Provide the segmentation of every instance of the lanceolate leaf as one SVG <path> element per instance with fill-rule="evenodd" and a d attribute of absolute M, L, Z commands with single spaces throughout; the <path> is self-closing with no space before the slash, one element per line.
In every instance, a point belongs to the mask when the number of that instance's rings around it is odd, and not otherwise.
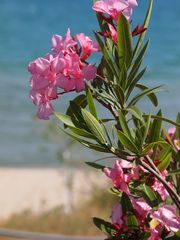
<path fill-rule="evenodd" d="M 123 14 L 121 14 L 118 20 L 117 32 L 118 34 L 118 41 L 117 45 L 118 49 L 118 53 L 120 68 L 122 67 L 125 62 L 128 69 L 129 66 L 131 61 L 133 49 L 132 51 L 132 35 L 130 27 L 130 23 L 129 22 Z"/>
<path fill-rule="evenodd" d="M 176 169 L 178 170 L 173 170 L 168 172 L 169 175 L 180 175 L 180 169 Z"/>
<path fill-rule="evenodd" d="M 94 135 L 83 129 L 75 127 L 69 127 L 69 131 L 70 130 L 74 133 L 80 136 L 82 136 L 86 138 L 94 139 L 95 141 L 96 137 Z"/>
<path fill-rule="evenodd" d="M 86 95 L 82 94 L 78 96 L 72 101 L 75 103 L 79 106 L 83 108 L 86 107 L 87 104 Z M 66 113 L 67 115 L 72 116 L 73 115 L 71 107 L 69 106 Z"/>
<path fill-rule="evenodd" d="M 123 88 L 121 89 L 126 89 L 127 81 L 127 68 L 125 62 L 124 63 L 122 66 L 120 73 L 120 82 L 119 85 Z"/>
<path fill-rule="evenodd" d="M 71 119 L 68 115 L 63 114 L 59 112 L 55 112 L 54 114 L 57 119 L 61 121 L 66 125 L 71 127 L 75 127 L 75 126 Z"/>
<path fill-rule="evenodd" d="M 85 109 L 81 109 L 84 120 L 86 123 L 92 134 L 94 134 L 99 141 L 103 143 L 107 142 L 106 141 L 106 139 L 103 131 L 100 124 L 96 118 L 90 113 L 86 110 Z"/>
<path fill-rule="evenodd" d="M 138 86 L 137 85 L 138 82 L 142 77 L 146 71 L 146 66 L 142 71 L 137 74 L 137 75 L 129 85 L 128 83 L 128 87 L 126 96 L 126 100 L 128 100 L 129 97 L 134 88 Z"/>
<path fill-rule="evenodd" d="M 114 225 L 99 218 L 93 218 L 93 221 L 96 227 L 97 227 L 105 234 L 112 237 L 115 235 L 116 231 Z"/>
<path fill-rule="evenodd" d="M 57 128 L 59 129 L 66 134 L 75 140 L 79 142 L 83 145 L 87 147 L 88 148 L 95 150 L 99 152 L 104 152 L 108 153 L 106 152 L 110 153 L 111 151 L 107 148 L 100 145 L 95 144 L 85 140 L 82 138 L 81 138 L 74 134 L 67 131 L 60 127 Z"/>
<path fill-rule="evenodd" d="M 147 96 L 151 101 L 154 105 L 155 106 L 159 105 L 158 104 L 158 100 L 155 94 L 153 93 L 152 93 Z M 145 90 L 150 89 L 148 87 L 142 84 L 138 84 L 140 83 L 136 84 L 136 87 L 142 90 Z M 159 87 L 161 87 L 160 85 Z"/>
<path fill-rule="evenodd" d="M 122 210 L 124 214 L 128 214 L 126 213 L 129 212 L 133 213 L 133 207 L 130 199 L 128 195 L 124 192 L 122 194 L 121 200 Z"/>
<path fill-rule="evenodd" d="M 144 143 L 145 142 L 148 135 L 150 125 L 151 121 L 151 114 L 149 114 L 147 119 L 145 119 L 145 123 L 146 121 L 145 125 L 145 129 L 143 138 L 142 142 Z"/>
<path fill-rule="evenodd" d="M 160 164 L 159 163 L 158 168 L 159 170 L 166 169 L 168 167 L 171 161 L 172 155 L 171 151 L 169 154 L 168 152 L 168 155 L 163 159 L 162 160 Z"/>
<path fill-rule="evenodd" d="M 128 79 L 128 83 L 131 83 L 136 75 L 140 67 L 144 56 L 147 48 L 149 44 L 149 40 L 148 40 L 140 52 L 138 56 L 133 64 L 132 70 L 130 72 Z"/>
<path fill-rule="evenodd" d="M 96 108 L 94 102 L 90 88 L 88 88 L 87 91 L 87 100 L 89 108 L 90 111 L 93 116 L 97 119 L 98 119 Z"/>
<path fill-rule="evenodd" d="M 150 134 L 148 140 L 149 143 L 153 143 L 154 142 L 159 141 L 161 130 L 162 124 L 162 120 L 158 119 L 154 119 L 154 120 L 151 127 Z M 160 110 L 157 115 L 158 116 L 162 117 L 162 113 L 161 110 Z"/>
<path fill-rule="evenodd" d="M 135 106 L 131 106 L 131 107 L 126 109 L 127 111 L 131 113 L 134 117 L 140 120 L 142 119 L 142 113 L 140 109 L 136 106 L 134 105 Z"/>
<path fill-rule="evenodd" d="M 153 4 L 153 0 L 150 0 L 149 5 L 146 16 L 144 22 L 144 27 L 147 28 L 148 28 L 149 23 L 151 15 Z M 146 32 L 146 31 L 142 33 L 139 38 L 136 46 L 133 52 L 133 57 L 136 56 L 136 55 L 141 47 L 144 40 L 144 39 Z"/>
<path fill-rule="evenodd" d="M 130 130 L 128 125 L 126 119 L 121 110 L 118 111 L 119 118 L 120 126 L 122 129 L 124 133 L 128 138 L 132 140 L 132 138 Z"/>
<path fill-rule="evenodd" d="M 128 106 L 128 107 L 132 105 L 135 105 L 138 101 L 142 99 L 143 97 L 148 96 L 153 93 L 159 91 L 160 91 L 160 90 L 162 86 L 158 86 L 153 88 L 149 88 L 145 90 L 144 90 L 140 93 L 135 96 L 130 102 Z"/>
<path fill-rule="evenodd" d="M 137 154 L 138 152 L 138 150 L 136 146 L 123 132 L 119 131 L 118 132 L 118 137 L 120 141 L 124 146 L 126 148 L 132 152 Z"/>
<path fill-rule="evenodd" d="M 117 76 L 118 78 L 118 69 L 116 69 L 116 67 L 112 60 L 110 56 L 107 48 L 97 33 L 95 31 L 94 35 L 95 34 L 96 39 L 98 42 L 103 53 L 104 58 L 108 64 L 108 65 L 110 68 L 113 74 Z"/>
<path fill-rule="evenodd" d="M 139 225 L 138 222 L 138 221 L 135 215 L 131 213 L 129 213 L 127 217 L 127 222 L 126 220 L 128 228 L 128 229 L 135 230 L 137 230 Z"/>
<path fill-rule="evenodd" d="M 106 166 L 102 165 L 92 162 L 85 162 L 88 166 L 98 169 L 103 170 L 105 167 Z"/>
<path fill-rule="evenodd" d="M 142 152 L 142 155 L 147 155 L 150 149 L 154 149 L 152 148 L 160 146 L 163 148 L 169 148 L 170 146 L 167 142 L 163 141 L 157 141 L 155 142 L 149 143 L 144 149 Z"/>
<path fill-rule="evenodd" d="M 148 186 L 144 184 L 142 185 L 142 189 L 145 194 L 143 197 L 144 197 L 148 204 L 152 207 L 154 207 L 158 205 L 158 201 L 156 193 Z"/>

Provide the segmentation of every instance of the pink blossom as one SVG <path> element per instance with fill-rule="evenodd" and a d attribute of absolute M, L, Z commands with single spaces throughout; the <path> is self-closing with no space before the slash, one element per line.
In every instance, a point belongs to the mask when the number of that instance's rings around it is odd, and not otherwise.
<path fill-rule="evenodd" d="M 128 194 L 130 194 L 129 190 L 127 182 L 128 184 L 132 178 L 131 173 L 128 173 L 124 174 L 123 168 L 128 168 L 133 165 L 124 160 L 119 160 L 121 161 L 116 160 L 114 165 L 112 169 L 106 168 L 104 170 L 105 175 L 112 179 L 114 186 L 118 188 L 121 191 L 123 191 L 127 193 Z"/>
<path fill-rule="evenodd" d="M 145 218 L 146 220 L 147 215 L 151 209 L 151 207 L 147 204 L 143 198 L 136 198 L 130 197 L 131 199 L 131 201 L 133 205 L 134 211 L 135 209 L 137 219 L 138 219 L 140 224 L 144 224 Z"/>
<path fill-rule="evenodd" d="M 98 12 L 105 13 L 109 15 L 116 21 L 118 20 L 118 18 L 122 12 L 128 19 L 129 19 L 132 14 L 132 9 L 137 6 L 137 4 L 136 0 L 100 0 L 102 1 L 97 1 L 93 6 L 93 10 L 97 11 Z"/>
<path fill-rule="evenodd" d="M 169 194 L 162 183 L 156 178 L 155 179 L 153 185 L 151 187 L 154 191 L 158 192 L 161 197 L 163 201 L 167 199 L 166 198 L 170 195 Z M 168 174 L 167 170 L 161 170 L 162 175 L 165 179 L 168 175 Z"/>
<path fill-rule="evenodd" d="M 117 42 L 117 32 L 115 28 L 110 24 L 108 24 L 110 32 L 112 39 L 116 44 Z"/>
<path fill-rule="evenodd" d="M 174 206 L 170 205 L 163 205 L 156 211 L 152 211 L 151 215 L 150 213 L 151 218 L 153 218 L 157 219 L 158 222 L 166 227 L 167 230 L 170 231 L 177 232 L 180 228 L 180 218 L 176 213 L 176 208 Z"/>
<path fill-rule="evenodd" d="M 170 128 L 168 130 L 168 135 L 172 138 L 174 138 L 176 130 L 176 128 L 174 127 Z"/>
<path fill-rule="evenodd" d="M 59 88 L 67 92 L 74 90 L 78 92 L 82 91 L 85 87 L 85 81 L 92 80 L 95 76 L 96 70 L 97 68 L 95 66 L 84 61 L 89 57 L 91 53 L 99 51 L 99 47 L 98 44 L 93 42 L 91 38 L 86 36 L 82 33 L 77 35 L 81 45 L 82 53 L 82 58 L 80 55 L 80 50 L 78 47 L 77 39 L 71 36 L 69 28 L 67 33 L 64 37 L 56 35 L 53 35 L 52 40 L 52 50 L 56 53 L 52 54 L 47 53 L 44 58 L 40 57 L 35 60 L 30 62 L 28 66 L 28 69 L 31 74 L 30 85 L 31 86 L 30 97 L 35 105 L 38 107 L 38 117 L 42 119 L 49 119 L 49 117 L 53 112 L 54 110 L 51 104 L 51 101 L 58 98 L 60 95 Z"/>
<path fill-rule="evenodd" d="M 121 226 L 123 223 L 123 218 L 122 220 L 123 215 L 122 208 L 121 204 L 117 204 L 113 206 L 111 217 L 113 225 L 114 224 L 119 224 Z"/>
<path fill-rule="evenodd" d="M 100 48 L 97 42 L 95 44 L 93 41 L 90 37 L 86 36 L 85 35 L 84 33 L 80 33 L 76 35 L 77 38 L 80 43 L 82 51 L 82 55 L 81 60 L 83 61 L 89 57 L 92 52 L 96 52 L 100 51 Z"/>
<path fill-rule="evenodd" d="M 153 228 L 155 229 L 150 229 L 151 236 L 147 239 L 150 240 L 161 240 L 163 239 L 159 236 L 159 232 L 160 232 L 158 228 Z"/>
<path fill-rule="evenodd" d="M 59 52 L 63 52 L 68 50 L 76 45 L 77 45 L 77 43 L 73 37 L 71 37 L 70 29 L 69 28 L 65 36 L 64 37 L 57 35 L 53 35 L 52 40 L 52 51 L 59 53 Z"/>

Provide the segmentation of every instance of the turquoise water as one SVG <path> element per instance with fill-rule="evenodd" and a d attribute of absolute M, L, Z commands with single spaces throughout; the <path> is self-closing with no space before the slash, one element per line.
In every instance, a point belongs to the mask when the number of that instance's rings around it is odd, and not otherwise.
<path fill-rule="evenodd" d="M 71 0 L 67 1 L 57 0 L 0 0 L 0 137 L 0 166 L 36 166 L 40 165 L 55 166 L 58 164 L 58 156 L 65 149 L 64 136 L 48 137 L 46 129 L 49 123 L 33 119 L 36 109 L 28 98 L 29 86 L 28 87 L 29 75 L 26 68 L 29 61 L 39 56 L 43 56 L 50 48 L 50 41 L 52 34 L 64 34 L 69 26 L 73 33 L 82 32 L 91 35 L 92 31 L 97 29 L 97 25 L 94 13 L 91 9 L 91 0 Z M 151 25 L 148 33 L 151 39 L 150 47 L 145 61 L 148 65 L 148 71 L 144 80 L 151 85 L 165 84 L 170 92 L 160 93 L 160 98 L 161 106 L 167 113 L 166 115 L 174 119 L 177 111 L 180 111 L 180 43 L 180 0 L 159 0 L 155 2 Z M 147 0 L 139 0 L 139 8 L 134 12 L 133 23 L 142 21 Z M 67 99 L 58 102 L 58 108 L 63 111 L 66 107 Z M 142 104 L 144 108 L 150 107 L 145 100 Z M 68 148 L 64 154 L 68 159 L 69 155 Z M 93 63 L 98 61 L 96 57 L 92 58 Z M 83 154 L 76 157 L 81 159 L 84 155 Z"/>

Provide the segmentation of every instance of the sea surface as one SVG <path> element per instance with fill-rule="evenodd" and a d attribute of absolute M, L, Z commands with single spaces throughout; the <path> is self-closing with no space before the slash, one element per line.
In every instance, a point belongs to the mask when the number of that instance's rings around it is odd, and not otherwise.
<path fill-rule="evenodd" d="M 87 0 L 0 0 L 0 166 L 31 166 L 35 167 L 39 166 L 56 167 L 64 161 L 71 165 L 73 160 L 87 160 L 87 154 L 79 150 L 79 146 L 75 145 L 67 138 L 62 134 L 58 134 L 52 122 L 40 121 L 35 118 L 36 108 L 29 99 L 29 80 L 30 76 L 27 70 L 27 66 L 28 62 L 40 56 L 44 56 L 50 49 L 51 45 L 51 36 L 54 34 L 64 35 L 69 26 L 73 34 L 83 32 L 89 35 L 93 35 L 92 30 L 98 30 L 95 14 L 92 9 L 92 0 Z M 148 32 L 151 42 L 148 52 L 146 56 L 144 65 L 148 65 L 148 69 L 143 81 L 152 86 L 164 84 L 168 91 L 159 94 L 160 102 L 160 106 L 166 113 L 165 115 L 175 120 L 176 114 L 180 109 L 180 4 L 180 0 L 155 0 L 154 8 L 151 22 Z M 139 0 L 139 7 L 135 10 L 132 18 L 133 24 L 142 22 L 148 2 L 147 0 Z M 69 98 L 65 97 L 56 104 L 56 110 L 61 111 L 65 111 Z M 141 105 L 145 109 L 149 111 L 153 107 L 144 100 Z M 99 57 L 95 55 L 91 58 L 92 63 L 98 62 Z"/>

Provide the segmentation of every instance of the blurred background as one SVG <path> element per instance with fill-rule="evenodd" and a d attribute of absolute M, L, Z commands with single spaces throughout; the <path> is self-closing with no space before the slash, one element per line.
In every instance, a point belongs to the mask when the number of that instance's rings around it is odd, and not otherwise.
<path fill-rule="evenodd" d="M 48 192 L 52 195 L 52 202 L 46 209 L 46 199 L 40 196 L 36 198 L 41 200 L 41 208 L 45 210 L 49 209 L 57 205 L 58 199 L 62 199 L 61 195 L 53 195 L 57 190 L 61 191 L 62 184 L 73 187 L 72 179 L 82 179 L 85 185 L 84 178 L 72 171 L 73 167 L 79 167 L 79 163 L 98 158 L 95 154 L 84 151 L 80 145 L 75 144 L 63 135 L 57 134 L 52 121 L 42 121 L 35 119 L 36 109 L 29 98 L 29 80 L 30 76 L 27 70 L 28 62 L 40 56 L 44 56 L 51 49 L 51 36 L 54 34 L 64 35 L 69 27 L 74 35 L 77 33 L 83 32 L 88 35 L 93 35 L 92 30 L 98 30 L 95 14 L 91 8 L 92 4 L 92 0 L 70 0 L 66 1 L 58 0 L 0 0 L 0 137 L 0 182 L 3 182 L 0 186 L 1 194 L 4 190 L 4 197 L 0 197 L 0 206 L 5 209 L 7 205 L 12 206 L 13 197 L 18 191 L 22 192 L 24 188 L 28 189 L 28 184 L 32 185 L 32 175 L 34 180 L 34 184 L 29 191 L 24 194 L 24 202 L 29 198 L 28 194 L 32 195 L 32 188 L 37 187 L 36 183 L 39 182 L 39 187 L 36 191 L 40 191 L 43 182 L 46 183 L 43 193 L 48 189 L 53 188 L 53 181 L 57 183 L 53 193 Z M 174 119 L 176 118 L 176 114 L 180 109 L 180 16 L 180 0 L 159 0 L 154 2 L 154 8 L 150 26 L 148 30 L 148 35 L 151 40 L 150 46 L 143 65 L 148 65 L 148 69 L 143 81 L 148 85 L 159 85 L 164 84 L 168 91 L 159 94 L 160 106 L 167 117 Z M 135 9 L 132 19 L 134 24 L 143 22 L 148 0 L 138 0 L 139 8 Z M 16 206 L 22 206 L 22 210 L 26 209 L 25 216 L 29 216 L 27 212 L 27 207 L 34 204 L 33 200 L 28 203 L 30 205 L 21 204 L 23 197 L 17 201 L 15 206 L 6 211 L 2 215 L 3 220 L 9 218 L 12 212 L 18 212 Z M 68 104 L 68 97 L 65 96 L 56 103 L 56 110 L 64 112 Z M 96 54 L 91 57 L 91 63 L 98 63 L 100 55 Z M 151 110 L 151 106 L 145 101 L 140 104 L 145 109 Z M 66 196 L 64 201 L 67 202 L 72 191 L 64 193 Z M 60 174 L 54 178 L 53 171 L 57 171 L 57 167 Z M 66 205 L 66 212 L 70 211 L 71 203 Z M 17 185 L 15 191 L 14 183 L 18 182 L 25 185 Z M 54 231 L 51 229 L 39 229 L 45 231 Z M 56 180 L 63 176 L 63 181 Z M 7 188 L 10 194 L 6 196 Z M 15 226 L 22 228 L 23 224 Z M 39 205 L 33 208 L 40 209 Z M 12 227 L 16 225 L 9 224 L 8 226 Z M 53 197 L 58 198 L 54 202 Z M 52 185 L 47 184 L 52 181 Z M 68 173 L 66 176 L 65 169 Z M 4 226 L 6 221 L 3 221 Z"/>

